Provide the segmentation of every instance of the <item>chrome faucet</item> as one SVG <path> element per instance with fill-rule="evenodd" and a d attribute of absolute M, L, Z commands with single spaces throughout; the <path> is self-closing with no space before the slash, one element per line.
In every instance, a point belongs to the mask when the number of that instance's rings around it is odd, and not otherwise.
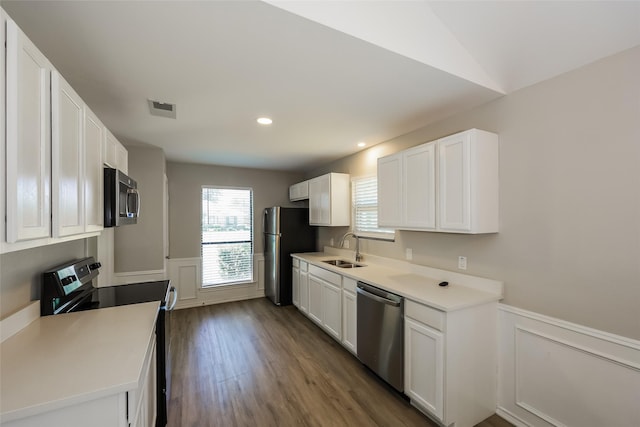
<path fill-rule="evenodd" d="M 355 261 L 358 262 L 362 261 L 362 255 L 360 254 L 359 243 L 359 236 L 358 236 L 353 232 L 349 231 L 343 235 L 340 241 L 340 247 L 342 248 L 344 244 L 346 238 L 350 236 L 355 238 L 356 243 L 355 254 Z"/>

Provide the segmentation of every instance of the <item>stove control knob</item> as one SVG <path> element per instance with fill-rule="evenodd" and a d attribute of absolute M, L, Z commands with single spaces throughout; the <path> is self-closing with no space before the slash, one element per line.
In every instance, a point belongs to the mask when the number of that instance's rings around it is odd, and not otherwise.
<path fill-rule="evenodd" d="M 77 279 L 75 275 L 70 275 L 72 276 L 63 277 L 65 278 L 61 279 L 61 284 L 64 286 L 68 285 L 72 283 L 77 280 Z"/>
<path fill-rule="evenodd" d="M 95 270 L 100 268 L 101 267 L 101 263 L 100 262 L 96 262 L 94 263 L 89 265 L 89 269 L 91 270 Z"/>

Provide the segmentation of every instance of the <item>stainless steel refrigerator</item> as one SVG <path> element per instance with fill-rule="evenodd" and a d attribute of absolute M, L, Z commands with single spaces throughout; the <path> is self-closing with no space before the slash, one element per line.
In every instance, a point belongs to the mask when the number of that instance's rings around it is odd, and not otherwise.
<path fill-rule="evenodd" d="M 263 217 L 264 248 L 265 260 L 265 294 L 275 305 L 289 305 L 292 301 L 292 264 L 291 253 L 312 252 L 316 250 L 316 229 L 309 225 L 308 209 L 302 208 L 271 207 L 265 209 Z"/>

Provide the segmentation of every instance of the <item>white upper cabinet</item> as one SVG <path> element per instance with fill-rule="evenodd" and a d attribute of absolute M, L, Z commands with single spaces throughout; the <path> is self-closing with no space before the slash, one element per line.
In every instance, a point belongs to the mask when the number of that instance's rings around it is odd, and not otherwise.
<path fill-rule="evenodd" d="M 3 40 L 6 44 L 6 54 L 0 62 L 2 70 L 1 109 L 3 125 L 6 129 L 0 149 L 0 163 L 6 170 L 0 179 L 0 213 L 7 218 L 0 234 L 0 253 L 8 252 L 56 243 L 60 241 L 96 235 L 103 227 L 103 154 L 106 130 L 100 121 L 87 107 L 81 98 L 10 18 L 0 8 Z M 112 157 L 122 165 L 121 169 L 127 170 L 127 151 L 116 139 Z"/>
<path fill-rule="evenodd" d="M 402 152 L 396 154 L 387 156 L 378 159 L 377 172 L 378 204 L 378 225 L 381 227 L 398 227 L 402 226 L 402 170 Z"/>
<path fill-rule="evenodd" d="M 305 200 L 309 199 L 309 181 L 304 181 L 299 183 L 294 184 L 289 187 L 289 197 L 290 201 L 296 201 Z"/>
<path fill-rule="evenodd" d="M 409 229 L 435 229 L 436 202 L 435 193 L 435 143 L 428 143 L 388 156 L 378 159 L 378 224 L 382 227 Z"/>
<path fill-rule="evenodd" d="M 7 83 L 6 102 L 6 239 L 9 243 L 49 237 L 51 233 L 51 210 L 50 204 L 51 180 L 51 116 L 50 89 L 52 65 L 18 27 L 12 20 L 8 20 L 6 30 L 6 77 Z"/>
<path fill-rule="evenodd" d="M 477 233 L 490 233 L 498 231 L 499 189 L 499 164 L 498 135 L 473 128 L 472 130 L 438 140 L 439 189 L 439 228 L 443 231 Z"/>
<path fill-rule="evenodd" d="M 103 152 L 103 160 L 104 164 L 112 168 L 118 169 L 128 175 L 128 153 L 126 149 L 109 130 L 105 128 L 105 136 Z"/>
<path fill-rule="evenodd" d="M 403 223 L 412 228 L 435 229 L 436 225 L 436 198 L 435 159 L 436 143 L 429 143 L 404 151 L 403 156 L 403 209 Z"/>
<path fill-rule="evenodd" d="M 122 171 L 123 173 L 128 174 L 128 152 L 124 146 L 119 142 L 116 146 L 116 168 Z"/>
<path fill-rule="evenodd" d="M 378 225 L 399 229 L 467 233 L 489 233 L 498 232 L 498 195 L 499 189 L 498 138 L 495 134 L 474 129 L 431 142 L 378 159 Z"/>
<path fill-rule="evenodd" d="M 53 237 L 60 237 L 84 233 L 84 213 L 85 209 L 84 198 L 84 102 L 57 71 L 52 71 L 52 181 Z"/>
<path fill-rule="evenodd" d="M 85 214 L 85 232 L 102 231 L 104 216 L 103 205 L 104 201 L 103 175 L 102 147 L 104 140 L 104 127 L 101 122 L 89 108 L 85 106 L 84 115 L 85 154 L 84 173 L 85 183 L 84 190 Z"/>
<path fill-rule="evenodd" d="M 324 226 L 346 226 L 350 225 L 350 179 L 348 174 L 334 173 L 329 173 L 309 180 L 309 221 L 311 225 Z"/>

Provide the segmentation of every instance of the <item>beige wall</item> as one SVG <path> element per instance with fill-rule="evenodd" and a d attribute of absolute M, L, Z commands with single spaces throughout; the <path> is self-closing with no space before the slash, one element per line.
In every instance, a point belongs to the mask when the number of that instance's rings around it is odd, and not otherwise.
<path fill-rule="evenodd" d="M 636 48 L 506 96 L 498 100 L 382 144 L 309 173 L 309 178 L 328 171 L 347 172 L 355 176 L 375 173 L 375 159 L 380 156 L 473 127 L 495 132 L 500 135 L 500 230 L 499 234 L 478 236 L 398 231 L 396 243 L 362 241 L 363 252 L 403 259 L 405 248 L 413 248 L 413 263 L 456 271 L 459 254 L 468 257 L 468 273 L 505 281 L 505 303 L 640 340 L 640 48 Z M 321 228 L 320 244 L 327 245 L 330 237 L 338 238 L 343 229 Z"/>
<path fill-rule="evenodd" d="M 253 188 L 254 218 L 254 253 L 263 253 L 262 230 L 261 218 L 264 208 L 272 206 L 303 206 L 291 203 L 288 199 L 288 186 L 302 180 L 302 174 L 293 173 L 192 164 L 172 162 L 167 162 L 167 173 L 169 181 L 169 216 L 170 258 L 183 258 L 200 257 L 201 195 L 201 189 L 203 185 L 211 185 L 232 187 Z"/>
<path fill-rule="evenodd" d="M 140 217 L 136 225 L 128 225 L 116 228 L 114 234 L 114 272 L 150 271 L 162 270 L 164 266 L 163 239 L 163 222 L 165 213 L 163 207 L 163 186 L 165 170 L 165 157 L 162 149 L 150 146 L 146 147 L 128 146 L 128 175 L 137 182 L 141 200 L 141 208 Z"/>
<path fill-rule="evenodd" d="M 76 259 L 82 258 L 87 254 L 95 256 L 95 238 L 90 238 L 8 253 L 0 255 L 0 319 L 5 317 L 27 306 L 31 301 L 40 299 L 40 291 L 42 279 L 41 273 L 60 264 Z"/>

